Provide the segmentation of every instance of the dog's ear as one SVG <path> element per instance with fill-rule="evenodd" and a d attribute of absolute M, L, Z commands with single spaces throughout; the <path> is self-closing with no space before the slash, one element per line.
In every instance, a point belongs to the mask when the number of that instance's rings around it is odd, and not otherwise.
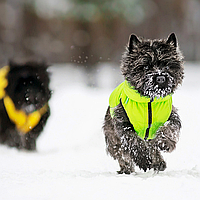
<path fill-rule="evenodd" d="M 12 59 L 9 59 L 8 64 L 11 69 L 17 67 L 18 66 L 16 62 Z"/>
<path fill-rule="evenodd" d="M 171 33 L 168 37 L 166 43 L 171 45 L 175 47 L 177 47 L 177 41 L 175 33 Z"/>
<path fill-rule="evenodd" d="M 131 34 L 129 38 L 129 41 L 128 48 L 130 52 L 135 46 L 139 46 L 137 45 L 141 43 L 141 42 L 135 34 Z"/>

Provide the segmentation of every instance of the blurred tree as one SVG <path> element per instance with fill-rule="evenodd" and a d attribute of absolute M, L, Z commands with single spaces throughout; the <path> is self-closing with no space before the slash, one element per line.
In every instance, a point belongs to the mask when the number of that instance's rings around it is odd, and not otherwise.
<path fill-rule="evenodd" d="M 109 59 L 115 60 L 116 54 L 121 54 L 121 48 L 120 48 L 122 36 L 127 33 L 127 28 L 123 29 L 128 23 L 130 27 L 131 26 L 140 24 L 150 13 L 145 5 L 144 7 L 145 0 L 80 0 L 69 0 L 71 8 L 67 13 L 66 17 L 71 19 L 74 21 L 76 28 L 73 37 L 74 46 L 73 50 L 75 53 L 73 55 L 72 61 L 80 63 L 89 68 L 90 68 L 99 62 L 111 60 Z M 89 58 L 86 60 L 85 58 Z"/>
<path fill-rule="evenodd" d="M 77 66 L 84 66 L 90 70 L 98 63 L 107 61 L 118 62 L 121 57 L 122 52 L 130 34 L 135 33 L 140 36 L 148 38 L 166 38 L 170 32 L 176 32 L 180 43 L 187 60 L 199 60 L 200 56 L 200 33 L 199 18 L 200 2 L 196 0 L 122 0 L 0 0 L 0 58 L 8 58 L 14 55 L 27 57 L 32 55 L 45 57 L 49 62 L 69 62 L 73 63 Z"/>
<path fill-rule="evenodd" d="M 0 62 L 3 63 L 7 62 L 8 59 L 13 57 L 15 55 L 20 56 L 23 54 L 23 50 L 21 44 L 22 44 L 23 26 L 23 17 L 24 19 L 23 12 L 23 0 L 17 0 L 19 1 L 13 0 L 1 0 L 0 3 L 0 43 L 1 41 L 0 50 Z"/>
<path fill-rule="evenodd" d="M 127 21 L 134 24 L 140 23 L 145 17 L 144 6 L 145 0 L 93 0 L 68 0 L 70 1 L 72 5 L 72 9 L 68 12 L 68 15 L 79 20 L 84 21 L 96 21 L 102 19 L 106 20 L 111 20 L 117 18 L 125 19 Z"/>

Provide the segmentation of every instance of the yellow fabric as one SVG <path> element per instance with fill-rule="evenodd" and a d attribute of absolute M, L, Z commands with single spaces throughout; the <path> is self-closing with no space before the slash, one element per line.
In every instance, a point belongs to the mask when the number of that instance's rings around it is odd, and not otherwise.
<path fill-rule="evenodd" d="M 11 98 L 7 95 L 6 96 L 5 88 L 7 87 L 8 83 L 7 77 L 6 77 L 10 69 L 10 67 L 8 66 L 4 66 L 4 67 L 0 69 L 0 99 L 3 99 L 6 110 L 9 117 L 12 122 L 15 123 L 15 124 L 17 128 L 22 134 L 26 134 L 27 133 L 35 127 L 39 122 L 42 116 L 43 115 L 47 112 L 48 108 L 48 103 L 44 105 L 41 109 L 27 115 L 24 111 L 16 109 L 14 104 Z"/>
<path fill-rule="evenodd" d="M 42 116 L 42 115 L 46 113 L 48 109 L 48 104 L 45 104 L 40 110 L 34 111 L 34 112 L 27 115 L 24 111 L 16 109 L 14 104 L 12 100 L 9 96 L 5 96 L 4 99 L 4 104 L 7 111 L 9 117 L 11 121 L 13 121 L 16 125 L 17 129 L 23 134 L 25 134 L 27 133 L 35 127 L 39 122 Z"/>
<path fill-rule="evenodd" d="M 119 86 L 117 86 L 110 96 L 109 100 L 110 110 L 111 117 L 114 117 L 115 113 L 114 112 L 117 105 L 121 102 L 132 125 L 133 125 L 134 129 L 140 138 L 144 139 L 146 134 L 146 131 L 149 125 L 149 112 L 148 103 L 150 102 L 150 98 L 148 97 L 142 96 L 132 87 L 130 85 L 127 81 L 123 81 Z M 171 113 L 172 109 L 172 96 L 171 94 L 163 98 L 155 98 L 153 102 L 151 102 L 151 109 L 152 117 L 151 126 L 149 130 L 149 135 L 148 139 L 153 139 L 156 135 L 158 128 L 164 124 L 168 119 Z"/>
<path fill-rule="evenodd" d="M 5 90 L 3 90 L 7 87 L 8 83 L 6 76 L 8 74 L 9 70 L 9 66 L 4 66 L 4 67 L 0 69 L 0 99 L 2 99 L 5 95 Z"/>

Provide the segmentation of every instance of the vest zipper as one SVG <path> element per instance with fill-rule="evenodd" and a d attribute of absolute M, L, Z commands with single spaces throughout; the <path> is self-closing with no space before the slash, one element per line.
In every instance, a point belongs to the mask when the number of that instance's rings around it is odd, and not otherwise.
<path fill-rule="evenodd" d="M 152 98 L 149 103 L 148 101 L 148 128 L 146 130 L 144 141 L 145 139 L 146 141 L 149 136 L 149 132 L 152 124 L 152 110 L 151 103 L 153 102 Z"/>

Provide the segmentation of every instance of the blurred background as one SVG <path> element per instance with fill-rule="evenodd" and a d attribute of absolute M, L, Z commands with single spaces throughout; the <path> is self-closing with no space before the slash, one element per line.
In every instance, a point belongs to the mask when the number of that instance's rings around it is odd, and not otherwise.
<path fill-rule="evenodd" d="M 25 60 L 30 57 L 45 59 L 51 66 L 51 88 L 54 92 L 50 101 L 51 115 L 44 130 L 37 142 L 38 150 L 35 154 L 8 148 L 0 145 L 0 157 L 2 161 L 0 167 L 0 200 L 47 199 L 51 200 L 58 199 L 121 199 L 133 197 L 137 199 L 146 199 L 146 193 L 150 199 L 183 199 L 200 200 L 200 189 L 200 150 L 199 146 L 200 136 L 199 132 L 200 92 L 200 0 L 0 0 L 0 68 L 8 63 L 8 59 L 12 58 Z M 118 164 L 106 154 L 104 137 L 102 131 L 103 120 L 108 104 L 110 94 L 113 88 L 123 80 L 119 68 L 121 56 L 131 33 L 147 38 L 167 38 L 171 32 L 176 32 L 180 47 L 184 54 L 186 62 L 184 83 L 173 97 L 173 104 L 178 108 L 182 123 L 181 137 L 176 150 L 173 154 L 164 154 L 168 164 L 167 170 L 163 173 L 156 174 L 150 171 L 145 174 L 136 167 L 136 174 L 131 177 L 127 176 L 116 176 L 115 172 L 118 168 Z M 146 192 L 142 192 L 144 187 Z"/>
<path fill-rule="evenodd" d="M 119 66 L 121 55 L 128 40 L 130 34 L 134 33 L 140 36 L 153 39 L 158 38 L 166 38 L 171 32 L 175 32 L 178 38 L 181 50 L 184 52 L 185 60 L 190 61 L 200 61 L 200 0 L 101 0 L 0 0 L 0 61 L 2 65 L 9 59 L 15 57 L 19 58 L 38 57 L 44 59 L 51 64 L 69 64 L 87 71 L 88 76 L 87 80 L 89 85 L 95 85 L 94 79 L 89 74 L 100 69 L 103 63 L 108 63 L 112 66 Z"/>

